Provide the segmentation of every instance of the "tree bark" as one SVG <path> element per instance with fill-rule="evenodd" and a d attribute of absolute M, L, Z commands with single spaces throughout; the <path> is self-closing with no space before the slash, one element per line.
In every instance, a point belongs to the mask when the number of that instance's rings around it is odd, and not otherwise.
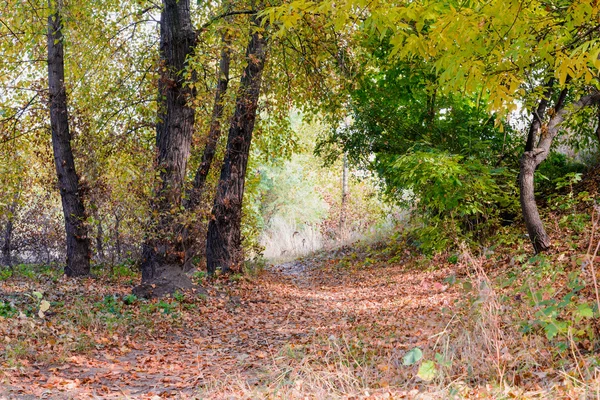
<path fill-rule="evenodd" d="M 534 174 L 536 169 L 549 155 L 552 142 L 560 130 L 560 125 L 568 115 L 580 109 L 600 102 L 600 91 L 582 97 L 568 108 L 565 108 L 564 104 L 568 90 L 563 88 L 554 108 L 554 114 L 546 126 L 542 126 L 543 114 L 547 103 L 546 99 L 541 100 L 537 112 L 532 121 L 532 125 L 530 128 L 526 150 L 521 158 L 519 180 L 521 208 L 530 239 L 536 254 L 548 250 L 551 245 L 550 237 L 546 232 L 535 201 L 534 192 Z M 529 143 L 534 143 L 540 131 L 537 147 L 533 148 Z"/>
<path fill-rule="evenodd" d="M 47 34 L 48 50 L 48 72 L 51 126 L 53 151 L 65 222 L 67 249 L 67 263 L 64 271 L 66 275 L 72 277 L 90 275 L 90 246 L 87 229 L 85 222 L 86 217 L 77 173 L 76 173 L 69 129 L 67 107 L 67 100 L 65 84 L 63 36 L 60 3 L 49 0 L 49 7 L 54 10 L 54 14 L 48 17 L 48 30 Z"/>
<path fill-rule="evenodd" d="M 203 153 L 201 162 L 197 169 L 193 183 L 193 187 L 190 191 L 188 198 L 187 208 L 193 210 L 198 207 L 200 203 L 209 171 L 216 152 L 217 144 L 222 132 L 221 123 L 225 105 L 225 97 L 229 82 L 230 58 L 230 40 L 225 33 L 222 38 L 223 46 L 219 66 L 218 84 L 216 89 L 211 121 L 207 138 L 207 142 Z"/>
<path fill-rule="evenodd" d="M 216 153 L 217 145 L 222 133 L 221 124 L 225 106 L 225 97 L 229 82 L 230 58 L 231 54 L 230 49 L 230 40 L 226 32 L 222 37 L 223 46 L 219 65 L 218 80 L 209 130 L 205 147 L 203 152 L 201 161 L 196 171 L 192 188 L 189 190 L 185 207 L 189 211 L 196 212 L 206 194 L 205 189 L 206 182 L 214 157 Z M 184 270 L 188 271 L 193 268 L 193 259 L 200 252 L 199 243 L 205 243 L 206 237 L 206 226 L 200 219 L 195 218 L 193 222 L 184 228 L 185 251 L 186 251 Z"/>
<path fill-rule="evenodd" d="M 528 233 L 535 252 L 536 254 L 547 250 L 550 246 L 550 239 L 545 230 L 535 201 L 534 190 L 534 174 L 537 167 L 547 156 L 539 157 L 544 153 L 532 151 L 526 151 L 521 158 L 520 163 L 519 185 L 520 189 L 520 201 L 523 215 Z"/>
<path fill-rule="evenodd" d="M 9 267 L 12 267 L 12 261 L 11 252 L 12 250 L 11 243 L 13 228 L 13 218 L 9 216 L 4 232 L 4 240 L 2 248 L 2 264 Z"/>
<path fill-rule="evenodd" d="M 258 21 L 254 18 L 255 31 L 251 36 L 246 53 L 248 63 L 242 75 L 239 90 L 237 94 L 235 111 L 230 125 L 227 144 L 225 159 L 222 167 L 212 214 L 214 215 L 209 223 L 207 236 L 206 253 L 207 268 L 209 273 L 214 273 L 218 269 L 225 272 L 239 269 L 243 258 L 241 246 L 241 229 L 242 205 L 246 172 L 250 148 L 257 110 L 263 71 L 265 63 L 267 50 L 267 40 L 260 30 Z"/>
<path fill-rule="evenodd" d="M 189 103 L 195 95 L 195 90 L 186 84 L 184 73 L 187 58 L 193 54 L 196 42 L 196 33 L 191 22 L 189 0 L 163 0 L 160 25 L 160 48 L 161 68 L 159 82 L 159 104 L 157 130 L 157 166 L 160 172 L 160 183 L 152 203 L 153 213 L 156 217 L 156 223 L 147 234 L 146 240 L 142 247 L 142 285 L 136 288 L 136 293 L 145 297 L 160 296 L 173 291 L 191 286 L 191 281 L 183 273 L 185 254 L 182 235 L 182 226 L 176 219 L 180 214 L 184 184 L 194 124 L 194 109 Z"/>

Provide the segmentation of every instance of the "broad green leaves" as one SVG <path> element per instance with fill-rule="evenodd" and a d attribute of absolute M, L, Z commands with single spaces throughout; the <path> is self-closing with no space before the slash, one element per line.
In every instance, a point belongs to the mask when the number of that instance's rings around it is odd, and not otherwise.
<path fill-rule="evenodd" d="M 422 359 L 423 355 L 423 354 L 420 348 L 416 347 L 415 347 L 404 355 L 403 360 L 403 364 L 406 366 L 414 365 L 415 364 Z"/>
<path fill-rule="evenodd" d="M 427 360 L 429 361 L 424 361 L 420 366 L 417 375 L 418 377 L 427 382 L 431 381 L 436 377 L 437 373 L 436 363 L 431 360 Z"/>
<path fill-rule="evenodd" d="M 436 361 L 430 360 L 424 360 L 419 366 L 417 373 L 417 377 L 424 381 L 428 382 L 433 380 L 438 374 L 438 364 L 448 367 L 451 365 L 445 362 L 443 356 L 438 353 L 435 354 Z M 422 360 L 423 354 L 420 348 L 416 347 L 406 353 L 403 358 L 403 365 L 410 366 L 415 364 Z"/>

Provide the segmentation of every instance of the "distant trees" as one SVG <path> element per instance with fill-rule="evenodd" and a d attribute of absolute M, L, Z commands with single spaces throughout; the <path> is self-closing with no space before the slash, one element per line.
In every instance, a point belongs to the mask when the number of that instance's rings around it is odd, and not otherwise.
<path fill-rule="evenodd" d="M 81 4 L 59 1 L 38 4 L 9 1 L 1 5 L 0 46 L 3 56 L 0 62 L 0 128 L 0 172 L 10 183 L 0 192 L 0 221 L 4 254 L 11 253 L 11 260 L 34 262 L 50 262 L 67 258 L 66 275 L 79 276 L 88 274 L 92 249 L 89 243 L 91 226 L 95 223 L 91 214 L 111 224 L 113 217 L 108 210 L 112 195 L 119 192 L 107 184 L 115 174 L 115 161 L 136 146 L 136 154 L 128 157 L 130 163 L 120 172 L 131 176 L 144 168 L 138 161 L 146 150 L 140 144 L 140 135 L 147 126 L 144 107 L 146 90 L 144 75 L 149 75 L 147 60 L 153 56 L 139 44 L 145 32 L 138 27 L 147 10 L 131 12 L 138 7 L 128 3 L 101 2 Z M 128 189 L 128 203 L 120 207 L 127 210 L 133 197 L 143 191 L 144 180 L 138 179 L 139 191 Z M 55 212 L 56 193 L 62 196 L 63 216 Z M 55 229 L 57 224 L 64 224 L 66 242 Z M 112 254 L 112 241 L 104 237 L 101 242 L 108 245 Z M 125 229 L 129 235 L 136 224 L 132 224 Z M 23 168 L 2 168 L 12 163 Z M 114 19 L 117 8 L 122 18 Z M 139 46 L 139 54 L 131 50 Z M 13 208 L 13 198 L 19 198 Z M 18 196 L 13 196 L 18 185 Z M 85 213 L 87 207 L 93 213 Z M 126 219 L 131 222 L 132 213 Z M 109 14 L 112 18 L 101 18 Z"/>

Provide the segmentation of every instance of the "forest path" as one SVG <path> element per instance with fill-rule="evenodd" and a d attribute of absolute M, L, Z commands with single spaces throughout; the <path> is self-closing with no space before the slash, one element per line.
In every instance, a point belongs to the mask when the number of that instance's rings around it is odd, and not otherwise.
<path fill-rule="evenodd" d="M 298 392 L 318 390 L 307 386 L 319 385 L 308 376 L 291 383 L 285 379 L 292 373 L 312 374 L 304 369 L 309 366 L 324 387 L 339 379 L 325 374 L 335 374 L 336 365 L 346 365 L 342 358 L 362 359 L 360 370 L 345 371 L 347 379 L 340 390 L 346 392 L 367 386 L 378 388 L 406 384 L 415 373 L 401 367 L 403 354 L 416 346 L 431 347 L 436 340 L 435 335 L 443 330 L 450 317 L 439 310 L 451 305 L 458 295 L 443 282 L 450 271 L 407 271 L 401 265 L 371 264 L 339 253 L 331 253 L 317 258 L 300 260 L 273 267 L 251 280 L 217 282 L 209 291 L 208 299 L 174 315 L 171 326 L 159 326 L 148 332 L 150 340 L 137 339 L 135 332 L 140 327 L 131 327 L 131 335 L 95 339 L 107 345 L 96 346 L 94 350 L 67 357 L 62 365 L 26 364 L 0 392 L 0 398 L 126 398 L 253 398 L 263 397 L 261 390 Z"/>

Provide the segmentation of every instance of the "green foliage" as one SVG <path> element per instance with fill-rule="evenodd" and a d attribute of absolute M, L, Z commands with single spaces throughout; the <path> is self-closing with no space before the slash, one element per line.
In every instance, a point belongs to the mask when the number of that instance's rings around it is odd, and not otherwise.
<path fill-rule="evenodd" d="M 192 274 L 191 278 L 195 284 L 197 284 L 201 285 L 208 277 L 208 275 L 206 271 L 196 271 Z"/>
<path fill-rule="evenodd" d="M 132 305 L 133 304 L 139 299 L 136 298 L 138 297 L 133 294 L 128 294 L 124 296 L 123 299 L 124 304 L 128 305 Z"/>
<path fill-rule="evenodd" d="M 553 192 L 572 185 L 578 181 L 585 168 L 583 164 L 570 159 L 566 155 L 552 151 L 548 157 L 538 168 L 536 172 L 536 191 L 541 195 L 548 195 Z"/>
<path fill-rule="evenodd" d="M 8 302 L 0 301 L 0 317 L 9 318 L 13 317 L 17 315 L 17 309 L 12 305 Z"/>
<path fill-rule="evenodd" d="M 119 264 L 112 266 L 110 271 L 113 279 L 126 278 L 131 278 L 137 276 L 136 267 L 136 262 L 132 259 L 128 259 L 123 262 Z"/>
<path fill-rule="evenodd" d="M 428 382 L 432 380 L 436 377 L 437 373 L 436 363 L 432 360 L 428 360 L 423 362 L 420 366 L 418 370 L 417 376 L 421 379 L 427 382 Z"/>
<path fill-rule="evenodd" d="M 31 279 L 35 279 L 36 277 L 36 272 L 33 265 L 25 264 L 20 264 L 14 267 L 14 273 L 26 278 Z"/>
<path fill-rule="evenodd" d="M 98 309 L 105 313 L 117 315 L 121 315 L 122 306 L 121 302 L 119 302 L 116 296 L 112 295 L 106 295 L 102 302 L 97 302 L 95 305 Z"/>
<path fill-rule="evenodd" d="M 4 281 L 7 280 L 12 277 L 13 273 L 12 269 L 8 268 L 0 268 L 0 281 Z"/>
<path fill-rule="evenodd" d="M 516 188 L 510 179 L 510 175 L 505 168 L 492 169 L 478 160 L 435 150 L 410 151 L 392 163 L 387 173 L 390 191 L 401 201 L 409 205 L 416 205 L 425 224 L 415 230 L 420 247 L 425 251 L 440 250 L 452 245 L 458 237 L 463 237 L 475 233 L 480 237 L 499 225 L 499 211 L 504 210 L 515 211 L 518 205 L 516 199 Z"/>
<path fill-rule="evenodd" d="M 595 334 L 592 325 L 594 317 L 598 315 L 597 304 L 592 304 L 585 300 L 581 293 L 586 287 L 586 282 L 582 279 L 580 269 L 569 272 L 563 271 L 561 266 L 555 265 L 545 256 L 538 255 L 526 262 L 523 266 L 532 270 L 524 272 L 532 275 L 533 283 L 529 280 L 519 289 L 520 293 L 526 293 L 525 297 L 532 312 L 531 318 L 521 323 L 521 332 L 529 334 L 539 332 L 543 333 L 547 339 L 556 343 L 561 351 L 561 341 L 569 340 L 571 336 L 576 342 L 584 339 L 595 340 Z M 556 282 L 565 280 L 567 285 L 557 287 Z"/>
<path fill-rule="evenodd" d="M 403 358 L 403 363 L 406 367 L 407 366 L 413 365 L 420 361 L 423 355 L 421 349 L 417 347 L 415 347 L 405 354 Z"/>

